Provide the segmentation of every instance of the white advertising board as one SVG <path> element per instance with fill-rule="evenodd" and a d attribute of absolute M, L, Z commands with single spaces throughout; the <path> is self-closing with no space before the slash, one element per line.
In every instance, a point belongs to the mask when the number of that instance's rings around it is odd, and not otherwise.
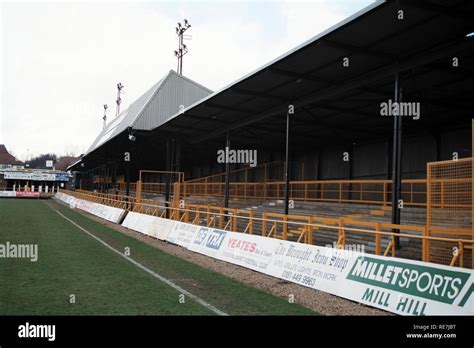
<path fill-rule="evenodd" d="M 137 220 L 138 220 L 141 214 L 136 213 L 132 212 L 129 212 L 122 223 L 122 226 L 137 231 L 134 227 L 139 225 Z"/>
<path fill-rule="evenodd" d="M 242 266 L 257 271 L 268 274 L 268 269 L 271 264 L 273 254 L 272 252 L 275 248 L 278 242 L 278 240 L 270 238 L 266 238 L 258 236 L 232 232 L 226 232 L 226 236 L 223 240 L 217 257 L 221 260 Z"/>
<path fill-rule="evenodd" d="M 132 212 L 129 212 L 126 217 L 122 224 L 122 226 L 126 227 L 133 230 L 144 234 L 161 240 L 165 240 L 168 234 L 176 221 L 149 215 Z"/>
<path fill-rule="evenodd" d="M 167 235 L 166 240 L 171 243 L 179 245 L 185 248 L 189 248 L 189 246 L 193 241 L 197 233 L 200 228 L 201 227 L 196 225 L 185 223 L 179 222 L 175 222 L 174 226 L 170 230 L 169 234 Z"/>
<path fill-rule="evenodd" d="M 122 217 L 126 213 L 124 209 L 117 208 L 104 205 L 83 200 L 73 197 L 60 192 L 55 195 L 55 197 L 75 208 L 80 209 L 107 220 L 118 224 Z"/>
<path fill-rule="evenodd" d="M 261 272 L 275 277 L 342 297 L 371 306 L 402 315 L 474 315 L 474 272 L 471 270 L 397 258 L 377 256 L 352 251 L 329 248 L 203 227 L 177 222 L 167 238 L 169 242 L 178 244 L 199 253 Z"/>
<path fill-rule="evenodd" d="M 155 238 L 162 240 L 166 240 L 166 238 L 173 226 L 176 221 L 158 217 L 154 217 L 152 224 L 151 223 L 150 235 Z"/>
<path fill-rule="evenodd" d="M 4 172 L 4 179 L 19 180 L 44 181 L 68 181 L 69 177 L 67 173 L 52 173 L 30 172 L 21 172 L 8 171 Z"/>
<path fill-rule="evenodd" d="M 78 200 L 74 197 L 59 192 L 54 196 L 56 197 L 62 201 L 68 204 L 73 208 L 75 208 L 77 201 Z"/>
<path fill-rule="evenodd" d="M 150 216 L 143 214 L 133 212 L 129 212 L 122 225 L 128 228 L 146 235 L 150 235 L 150 230 L 151 216 Z"/>
<path fill-rule="evenodd" d="M 473 281 L 474 272 L 470 270 L 404 259 L 371 255 L 362 253 L 315 246 L 285 241 L 279 241 L 279 245 L 275 250 L 268 274 L 280 278 L 392 312 L 403 315 L 474 315 Z"/>

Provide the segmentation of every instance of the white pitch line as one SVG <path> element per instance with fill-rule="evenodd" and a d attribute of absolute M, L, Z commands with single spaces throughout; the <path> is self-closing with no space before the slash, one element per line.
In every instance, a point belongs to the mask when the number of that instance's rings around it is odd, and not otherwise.
<path fill-rule="evenodd" d="M 50 206 L 50 208 L 72 224 L 99 242 L 111 250 L 127 260 L 139 268 L 145 271 L 161 281 L 166 284 L 210 310 L 218 315 L 227 316 L 228 314 L 220 310 L 193 294 L 182 288 L 178 285 L 159 274 L 151 270 L 145 266 L 125 255 L 108 244 L 67 217 L 60 212 L 56 209 Z"/>

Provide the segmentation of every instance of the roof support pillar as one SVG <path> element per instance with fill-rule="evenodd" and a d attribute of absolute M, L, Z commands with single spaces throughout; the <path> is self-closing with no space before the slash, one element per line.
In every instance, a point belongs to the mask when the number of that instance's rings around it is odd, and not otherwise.
<path fill-rule="evenodd" d="M 103 190 L 106 194 L 107 193 L 109 186 L 108 188 L 108 183 L 109 169 L 107 153 L 105 155 L 105 166 L 104 170 L 105 174 L 104 177 Z"/>
<path fill-rule="evenodd" d="M 130 194 L 130 160 L 128 161 L 126 161 L 126 191 L 127 201 Z"/>
<path fill-rule="evenodd" d="M 393 144 L 392 148 L 393 152 L 392 161 L 392 213 L 391 220 L 392 224 L 400 224 L 400 210 L 401 188 L 401 178 L 402 174 L 401 165 L 402 139 L 402 117 L 399 113 L 399 107 L 397 114 L 393 116 Z M 399 82 L 399 73 L 397 72 L 395 76 L 394 87 L 394 102 L 398 104 L 401 100 L 401 90 Z M 399 250 L 400 244 L 398 236 L 395 240 L 395 248 Z M 400 233 L 399 229 L 393 229 L 393 233 Z"/>
<path fill-rule="evenodd" d="M 170 196 L 170 189 L 171 173 L 168 173 L 171 171 L 172 163 L 172 143 L 169 137 L 166 140 L 166 171 L 168 172 L 165 177 L 166 182 L 165 189 L 165 204 L 166 208 L 170 207 L 169 206 Z M 170 214 L 169 215 L 169 210 L 170 209 L 166 209 L 166 218 L 169 218 Z"/>
<path fill-rule="evenodd" d="M 290 111 L 294 111 L 293 109 L 293 105 L 290 105 L 286 116 L 286 135 L 285 158 L 284 176 L 285 182 L 285 208 L 284 212 L 286 216 L 289 212 L 289 205 L 290 173 L 289 161 L 290 159 L 290 146 L 289 141 L 290 135 Z"/>
<path fill-rule="evenodd" d="M 230 169 L 230 165 L 229 160 L 230 159 L 226 158 L 225 171 L 225 177 L 224 198 L 224 207 L 227 208 L 229 207 L 229 189 Z M 230 134 L 229 129 L 226 134 L 226 149 L 225 153 L 229 153 L 227 152 L 230 151 Z"/>
<path fill-rule="evenodd" d="M 113 185 L 114 193 L 117 194 L 118 194 L 117 185 L 117 160 L 114 160 L 113 165 Z"/>

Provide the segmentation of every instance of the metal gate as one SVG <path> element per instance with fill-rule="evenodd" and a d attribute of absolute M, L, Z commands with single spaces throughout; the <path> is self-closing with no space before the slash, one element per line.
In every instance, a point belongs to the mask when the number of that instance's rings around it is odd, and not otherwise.
<path fill-rule="evenodd" d="M 162 203 L 171 204 L 172 207 L 178 207 L 181 196 L 182 184 L 184 181 L 184 172 L 168 171 L 140 170 L 139 175 L 139 179 L 137 182 L 136 196 L 138 203 L 144 199 L 155 200 L 155 203 Z M 171 199 L 171 201 L 167 201 L 167 199 Z"/>
<path fill-rule="evenodd" d="M 427 163 L 427 226 L 429 235 L 433 237 L 452 238 L 472 240 L 474 236 L 473 231 L 473 207 L 472 174 L 473 158 Z M 470 268 L 474 267 L 472 251 L 472 244 L 446 240 L 440 241 L 432 240 L 427 244 L 429 259 L 432 262 Z"/>

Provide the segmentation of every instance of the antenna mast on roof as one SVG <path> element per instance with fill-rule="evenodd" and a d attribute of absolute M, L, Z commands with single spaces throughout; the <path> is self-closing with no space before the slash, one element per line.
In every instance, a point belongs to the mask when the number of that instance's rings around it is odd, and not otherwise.
<path fill-rule="evenodd" d="M 108 105 L 106 104 L 103 105 L 104 110 L 103 121 L 103 129 L 105 129 L 106 125 L 107 116 L 106 115 L 106 111 L 108 107 Z"/>
<path fill-rule="evenodd" d="M 119 82 L 117 85 L 117 96 L 116 104 L 117 106 L 116 111 L 116 115 L 117 117 L 120 113 L 121 96 L 121 90 L 125 87 Z"/>
<path fill-rule="evenodd" d="M 178 37 L 179 46 L 177 52 L 175 49 L 174 53 L 178 60 L 177 70 L 178 74 L 182 75 L 183 56 L 188 52 L 187 46 L 183 43 L 184 38 L 185 39 L 191 39 L 191 36 L 184 36 L 184 32 L 191 27 L 187 19 L 184 19 L 184 26 L 182 26 L 180 22 L 178 22 L 178 26 L 174 29 L 176 29 L 176 33 Z"/>

